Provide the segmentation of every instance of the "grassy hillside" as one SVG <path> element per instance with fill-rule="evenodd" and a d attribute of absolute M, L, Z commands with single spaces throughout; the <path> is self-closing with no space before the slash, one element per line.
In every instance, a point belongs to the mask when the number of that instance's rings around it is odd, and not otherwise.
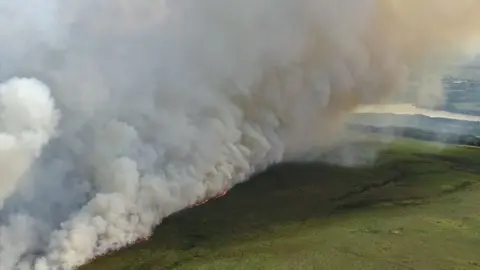
<path fill-rule="evenodd" d="M 343 168 L 316 163 L 302 164 L 284 164 L 254 177 L 251 181 L 236 187 L 224 197 L 201 206 L 186 210 L 167 219 L 158 227 L 150 240 L 101 258 L 81 268 L 81 270 L 124 270 L 203 269 L 207 270 L 244 269 L 376 269 L 380 270 L 391 269 L 480 269 L 480 205 L 477 200 L 480 196 L 480 149 L 463 147 L 451 147 L 440 149 L 436 144 L 407 140 L 403 140 L 389 146 L 382 152 L 376 165 L 370 168 Z"/>

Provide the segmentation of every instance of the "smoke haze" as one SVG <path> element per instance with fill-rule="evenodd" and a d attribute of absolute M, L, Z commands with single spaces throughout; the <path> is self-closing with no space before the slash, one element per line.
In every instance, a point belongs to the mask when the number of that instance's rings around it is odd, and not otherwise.
<path fill-rule="evenodd" d="M 430 117 L 435 118 L 439 118 L 456 120 L 476 122 L 480 122 L 480 117 L 478 116 L 456 113 L 440 110 L 434 110 L 419 108 L 410 104 L 380 104 L 382 105 L 368 106 L 359 106 L 355 111 L 356 113 L 363 114 L 373 113 L 378 114 L 383 114 L 410 115 L 421 115 Z"/>
<path fill-rule="evenodd" d="M 0 0 L 0 113 L 0 269 L 72 269 L 95 257 L 148 236 L 164 217 L 246 180 L 251 173 L 282 160 L 299 158 L 306 151 L 331 145 L 341 130 L 343 118 L 362 104 L 374 104 L 411 93 L 417 103 L 442 102 L 442 90 L 438 78 L 446 65 L 472 48 L 480 35 L 480 1 L 474 0 L 296 0 L 175 0 L 124 0 Z M 420 83 L 412 90 L 406 86 L 413 80 Z"/>

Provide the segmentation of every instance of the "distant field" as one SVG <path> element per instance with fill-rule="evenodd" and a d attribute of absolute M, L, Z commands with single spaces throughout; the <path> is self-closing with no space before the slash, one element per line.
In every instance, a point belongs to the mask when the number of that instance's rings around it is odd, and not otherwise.
<path fill-rule="evenodd" d="M 452 103 L 453 109 L 454 107 L 456 111 L 461 112 L 467 112 L 471 113 L 474 112 L 476 116 L 480 114 L 480 103 L 474 102 L 458 102 L 456 103 Z"/>
<path fill-rule="evenodd" d="M 462 103 L 454 103 L 455 108 L 459 110 L 473 110 L 480 111 L 480 104 L 475 102 L 466 102 Z"/>
<path fill-rule="evenodd" d="M 402 140 L 387 146 L 380 155 L 376 166 L 368 168 L 342 168 L 318 163 L 300 164 L 286 164 L 275 167 L 234 188 L 226 196 L 201 206 L 186 210 L 167 219 L 158 227 L 150 240 L 101 258 L 79 269 L 84 270 L 130 270 L 203 269 L 207 270 L 260 269 L 353 269 L 412 269 L 427 270 L 456 269 L 480 269 L 480 163 L 480 150 L 476 148 L 460 147 L 441 148 L 437 144 L 406 140 Z"/>

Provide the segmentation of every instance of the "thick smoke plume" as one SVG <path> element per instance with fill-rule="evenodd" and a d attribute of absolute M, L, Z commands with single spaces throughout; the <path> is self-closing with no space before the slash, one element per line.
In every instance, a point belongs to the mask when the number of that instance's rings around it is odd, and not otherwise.
<path fill-rule="evenodd" d="M 5 81 L 0 88 L 0 203 L 0 269 L 71 269 L 96 256 L 148 236 L 164 217 L 244 181 L 253 172 L 280 160 L 296 158 L 311 148 L 331 145 L 341 129 L 342 118 L 361 104 L 380 103 L 395 96 L 412 95 L 420 101 L 441 101 L 441 88 L 435 79 L 442 66 L 476 44 L 480 28 L 480 1 L 474 0 L 245 0 L 241 1 L 227 0 L 135 0 L 1 0 L 0 5 L 0 80 Z M 413 81 L 419 86 L 409 93 L 407 85 Z"/>

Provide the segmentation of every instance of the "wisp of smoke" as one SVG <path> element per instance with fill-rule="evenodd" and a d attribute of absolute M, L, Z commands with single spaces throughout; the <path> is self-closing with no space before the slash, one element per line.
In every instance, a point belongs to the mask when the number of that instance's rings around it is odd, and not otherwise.
<path fill-rule="evenodd" d="M 470 0 L 242 0 L 163 0 L 0 0 L 0 78 L 3 82 L 0 90 L 0 269 L 72 269 L 97 256 L 147 237 L 166 216 L 232 187 L 256 171 L 281 160 L 298 158 L 308 149 L 331 145 L 341 129 L 342 119 L 359 105 L 379 103 L 392 96 L 405 94 L 408 81 L 431 82 L 442 66 L 477 42 L 480 26 L 480 1 Z M 441 87 L 417 87 L 414 92 L 418 98 L 441 101 Z"/>

